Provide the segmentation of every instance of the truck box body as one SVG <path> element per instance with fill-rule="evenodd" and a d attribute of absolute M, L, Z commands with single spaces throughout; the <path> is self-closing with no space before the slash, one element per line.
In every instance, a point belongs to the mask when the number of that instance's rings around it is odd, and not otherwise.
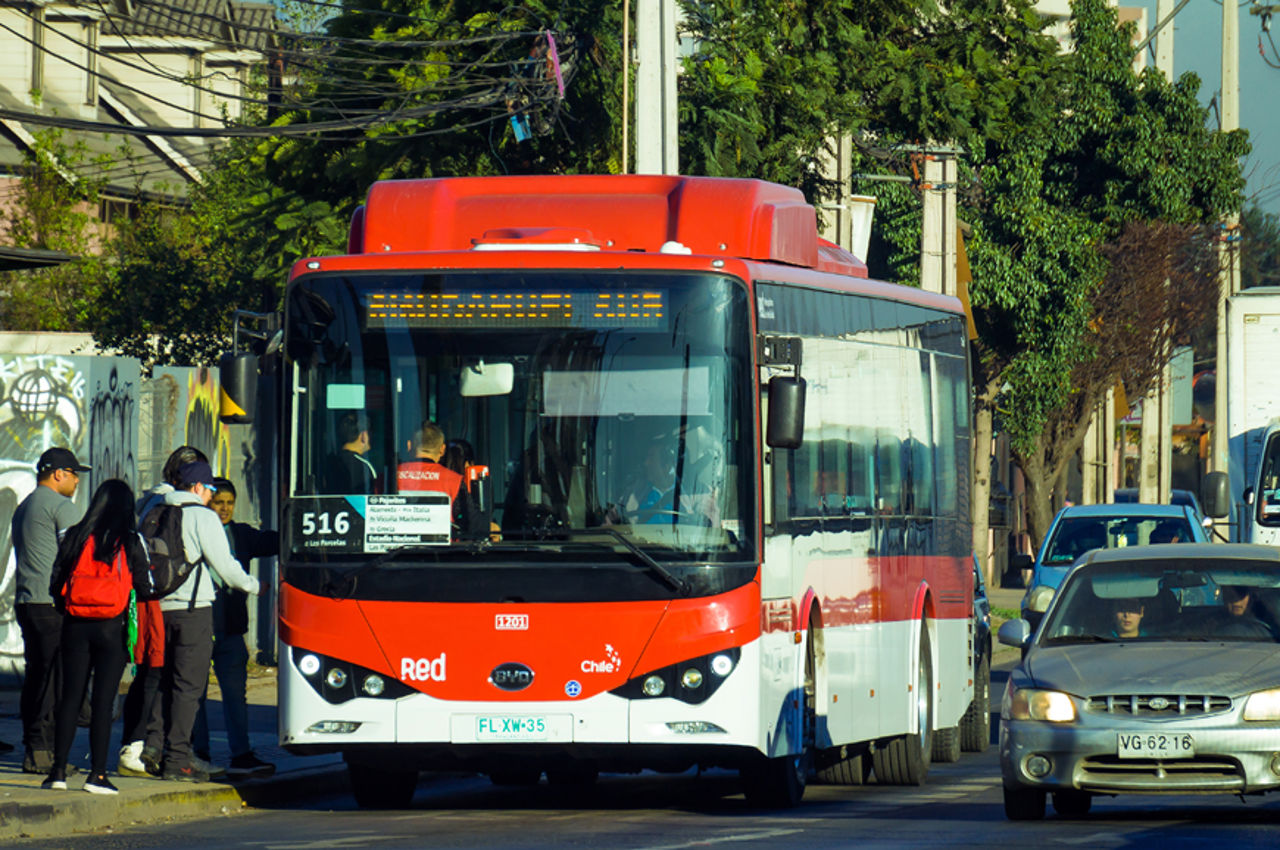
<path fill-rule="evenodd" d="M 1227 301 L 1228 373 L 1228 398 L 1226 422 L 1229 436 L 1229 472 L 1233 505 L 1232 516 L 1232 539 L 1241 542 L 1280 544 L 1280 515 L 1276 519 L 1274 528 L 1264 518 L 1265 499 L 1275 488 L 1262 488 L 1259 478 L 1265 464 L 1261 463 L 1271 433 L 1280 431 L 1280 369 L 1277 364 L 1280 353 L 1280 287 L 1258 287 L 1232 296 Z"/>

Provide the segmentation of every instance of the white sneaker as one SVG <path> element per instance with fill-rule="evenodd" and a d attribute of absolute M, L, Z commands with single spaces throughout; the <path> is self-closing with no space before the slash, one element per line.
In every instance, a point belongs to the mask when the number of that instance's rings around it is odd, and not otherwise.
<path fill-rule="evenodd" d="M 202 759 L 193 753 L 190 759 L 190 764 L 199 770 L 208 774 L 211 779 L 221 777 L 226 775 L 226 768 L 221 766 L 215 765 Z"/>
<path fill-rule="evenodd" d="M 117 770 L 119 774 L 127 776 L 140 776 L 145 777 L 149 775 L 141 758 L 144 745 L 144 741 L 134 741 L 121 748 L 119 755 Z"/>

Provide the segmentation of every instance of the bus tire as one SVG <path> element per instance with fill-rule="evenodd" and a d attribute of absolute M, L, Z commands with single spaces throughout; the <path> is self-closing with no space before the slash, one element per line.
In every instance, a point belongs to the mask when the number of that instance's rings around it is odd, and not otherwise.
<path fill-rule="evenodd" d="M 416 789 L 419 773 L 415 770 L 397 770 L 348 762 L 347 767 L 352 793 L 356 803 L 361 809 L 401 809 L 409 807 Z"/>
<path fill-rule="evenodd" d="M 816 780 L 819 784 L 852 786 L 866 784 L 871 774 L 871 759 L 860 754 L 842 758 L 816 771 Z"/>
<path fill-rule="evenodd" d="M 990 699 L 990 657 L 984 656 L 980 663 L 975 677 L 974 698 L 960 724 L 961 740 L 961 748 L 967 752 L 983 752 L 989 747 L 991 732 Z"/>
<path fill-rule="evenodd" d="M 961 756 L 961 747 L 960 730 L 958 726 L 935 730 L 933 736 L 931 761 L 939 763 L 953 763 L 958 762 Z"/>
<path fill-rule="evenodd" d="M 931 654 L 927 631 L 921 630 L 917 679 L 912 691 L 916 718 L 917 732 L 895 738 L 873 752 L 874 771 L 878 784 L 920 786 L 926 781 L 932 749 L 932 730 L 934 710 Z"/>
<path fill-rule="evenodd" d="M 747 804 L 753 808 L 779 809 L 793 807 L 799 804 L 804 794 L 809 774 L 813 767 L 814 744 L 816 729 L 816 663 L 814 639 L 815 625 L 811 620 L 805 655 L 805 675 L 802 690 L 803 699 L 800 731 L 801 749 L 799 753 L 773 758 L 763 758 L 740 770 Z"/>
<path fill-rule="evenodd" d="M 592 763 L 555 766 L 547 768 L 546 775 L 549 785 L 561 787 L 575 787 L 580 788 L 593 785 L 597 782 L 599 775 L 598 768 Z"/>

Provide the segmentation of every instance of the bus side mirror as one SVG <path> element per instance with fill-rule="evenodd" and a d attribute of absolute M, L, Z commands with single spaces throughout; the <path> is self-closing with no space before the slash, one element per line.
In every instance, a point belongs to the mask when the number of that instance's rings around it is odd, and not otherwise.
<path fill-rule="evenodd" d="M 258 357 L 251 353 L 238 354 L 228 353 L 222 356 L 219 363 L 220 395 L 220 420 L 228 424 L 245 424 L 253 422 L 254 418 L 258 379 Z"/>
<path fill-rule="evenodd" d="M 769 382 L 769 410 L 766 434 L 766 444 L 772 448 L 791 449 L 799 448 L 803 441 L 804 414 L 806 383 L 802 378 L 787 376 L 773 376 Z"/>
<path fill-rule="evenodd" d="M 1219 471 L 1209 472 L 1202 484 L 1201 499 L 1206 515 L 1210 517 L 1219 518 L 1228 516 L 1230 509 L 1230 493 L 1228 476 L 1225 472 Z"/>

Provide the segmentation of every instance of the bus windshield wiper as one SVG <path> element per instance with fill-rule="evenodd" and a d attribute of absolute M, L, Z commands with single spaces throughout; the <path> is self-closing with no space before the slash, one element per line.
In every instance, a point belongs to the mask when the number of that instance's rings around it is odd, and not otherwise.
<path fill-rule="evenodd" d="M 442 546 L 413 544 L 394 547 L 382 553 L 374 559 L 352 571 L 331 579 L 324 584 L 322 589 L 330 598 L 341 599 L 350 598 L 354 593 L 359 578 L 368 573 L 378 569 L 387 563 L 404 554 L 439 554 Z"/>
<path fill-rule="evenodd" d="M 633 541 L 611 526 L 599 526 L 588 529 L 569 529 L 570 536 L 575 538 L 580 534 L 591 534 L 601 532 L 606 534 L 613 538 L 634 555 L 649 569 L 673 589 L 682 594 L 687 594 L 688 590 L 686 583 L 641 548 Z"/>

